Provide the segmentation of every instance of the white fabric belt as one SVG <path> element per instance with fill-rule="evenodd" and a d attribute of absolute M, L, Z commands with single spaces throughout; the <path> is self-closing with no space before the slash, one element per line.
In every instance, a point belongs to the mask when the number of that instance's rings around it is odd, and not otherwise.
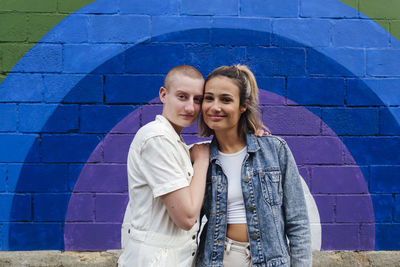
<path fill-rule="evenodd" d="M 135 240 L 143 242 L 146 244 L 159 247 L 165 247 L 174 248 L 181 247 L 190 242 L 196 243 L 197 233 L 197 228 L 195 225 L 190 231 L 191 235 L 171 236 L 149 231 L 144 231 L 140 230 L 130 227 L 128 230 L 129 235 Z"/>

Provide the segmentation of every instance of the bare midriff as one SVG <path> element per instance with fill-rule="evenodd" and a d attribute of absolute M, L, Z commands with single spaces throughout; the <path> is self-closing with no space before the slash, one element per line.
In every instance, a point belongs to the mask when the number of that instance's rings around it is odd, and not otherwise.
<path fill-rule="evenodd" d="M 248 242 L 249 240 L 247 228 L 247 224 L 228 224 L 227 229 L 227 237 L 233 240 L 241 242 Z"/>

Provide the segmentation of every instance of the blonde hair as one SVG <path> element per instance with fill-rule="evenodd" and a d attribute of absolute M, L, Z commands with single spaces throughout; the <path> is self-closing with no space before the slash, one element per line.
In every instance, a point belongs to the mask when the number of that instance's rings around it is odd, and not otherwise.
<path fill-rule="evenodd" d="M 205 81 L 205 84 L 213 78 L 220 76 L 226 77 L 232 80 L 239 88 L 240 106 L 246 106 L 246 111 L 241 114 L 238 125 L 238 135 L 244 139 L 248 133 L 255 133 L 259 129 L 263 128 L 267 130 L 269 129 L 262 123 L 262 121 L 259 109 L 259 96 L 257 83 L 254 75 L 246 65 L 237 64 L 232 66 L 222 66 L 215 69 L 208 75 Z M 206 137 L 214 134 L 214 131 L 205 124 L 203 117 L 201 117 L 200 124 L 200 135 Z"/>
<path fill-rule="evenodd" d="M 191 66 L 187 65 L 179 65 L 170 70 L 167 74 L 164 80 L 164 88 L 169 89 L 171 85 L 171 84 L 176 78 L 178 74 L 186 76 L 195 79 L 200 79 L 204 80 L 204 79 L 201 73 L 195 68 Z"/>

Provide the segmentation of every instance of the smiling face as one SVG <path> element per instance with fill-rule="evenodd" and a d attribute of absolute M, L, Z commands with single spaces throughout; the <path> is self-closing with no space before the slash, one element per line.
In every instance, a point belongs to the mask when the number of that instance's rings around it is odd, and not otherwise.
<path fill-rule="evenodd" d="M 177 76 L 169 84 L 169 88 L 161 87 L 159 93 L 161 102 L 163 103 L 163 109 L 162 114 L 172 125 L 177 133 L 180 134 L 184 127 L 190 126 L 198 117 L 201 107 L 201 103 L 204 83 L 203 79 L 192 78 L 181 74 L 174 74 Z"/>
<path fill-rule="evenodd" d="M 241 114 L 247 109 L 240 105 L 239 88 L 231 79 L 223 76 L 217 76 L 207 81 L 205 87 L 205 91 L 202 106 L 202 113 L 204 121 L 208 127 L 214 131 L 218 136 L 218 132 L 223 131 L 223 132 L 232 131 L 232 133 L 238 133 L 238 125 Z"/>

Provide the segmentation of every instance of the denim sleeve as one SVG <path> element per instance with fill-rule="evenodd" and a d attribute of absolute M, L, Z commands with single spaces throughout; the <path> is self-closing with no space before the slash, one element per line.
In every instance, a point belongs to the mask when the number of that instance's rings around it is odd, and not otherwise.
<path fill-rule="evenodd" d="M 296 163 L 292 154 L 286 142 L 284 140 L 279 150 L 279 159 L 282 176 L 283 206 L 285 217 L 285 228 L 287 237 L 289 241 L 291 264 L 294 267 L 312 266 L 311 235 L 307 209 L 304 194 L 301 183 L 301 177 L 298 171 Z"/>

